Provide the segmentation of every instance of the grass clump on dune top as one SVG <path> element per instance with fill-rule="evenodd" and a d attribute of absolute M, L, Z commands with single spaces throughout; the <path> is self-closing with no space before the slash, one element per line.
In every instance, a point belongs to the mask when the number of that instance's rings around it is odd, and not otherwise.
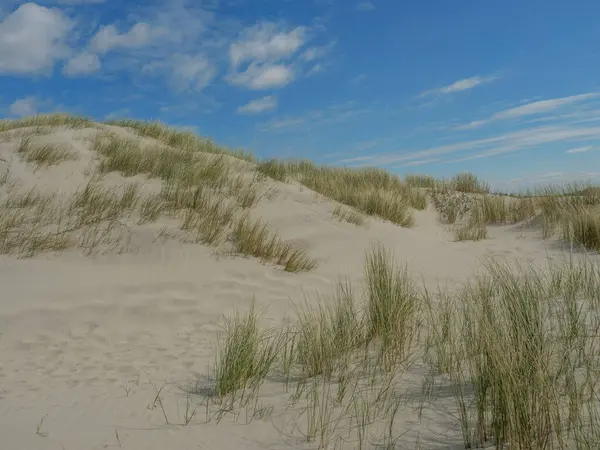
<path fill-rule="evenodd" d="M 456 191 L 468 193 L 490 193 L 490 188 L 488 184 L 479 180 L 477 176 L 473 174 L 468 172 L 463 172 L 465 173 L 460 173 L 454 176 L 448 183 L 449 188 Z"/>
<path fill-rule="evenodd" d="M 16 120 L 0 120 L 0 132 L 9 131 L 15 129 L 29 127 L 60 127 L 60 126 L 77 129 L 80 128 L 93 127 L 96 125 L 90 120 L 83 117 L 77 117 L 64 114 L 43 114 Z"/>
<path fill-rule="evenodd" d="M 258 165 L 257 169 L 265 175 L 280 181 L 284 181 L 293 178 L 316 192 L 368 215 L 377 216 L 401 226 L 410 227 L 414 222 L 410 208 L 424 209 L 427 204 L 426 194 L 415 189 L 402 182 L 400 178 L 384 170 L 368 168 L 364 169 L 357 169 L 337 168 L 326 166 L 318 166 L 308 161 L 297 161 L 285 162 L 277 160 L 269 160 Z"/>
<path fill-rule="evenodd" d="M 404 177 L 405 183 L 412 187 L 416 187 L 433 189 L 437 187 L 439 183 L 434 177 L 429 175 L 415 174 L 409 174 Z"/>
<path fill-rule="evenodd" d="M 218 187 L 223 184 L 230 174 L 230 168 L 223 156 L 199 153 L 179 148 L 165 147 L 159 145 L 143 146 L 139 141 L 126 137 L 121 137 L 111 133 L 97 135 L 92 142 L 93 149 L 105 157 L 100 167 L 103 172 L 118 171 L 127 176 L 142 174 L 183 185 L 188 186 L 207 184 Z"/>
<path fill-rule="evenodd" d="M 544 237 L 548 238 L 558 233 L 564 240 L 584 247 L 591 250 L 600 251 L 600 190 L 594 186 L 574 185 L 568 185 L 560 188 L 554 187 L 543 189 L 534 200 L 541 211 L 544 227 Z"/>
<path fill-rule="evenodd" d="M 130 128 L 136 131 L 139 135 L 155 139 L 169 146 L 175 147 L 191 151 L 215 154 L 224 154 L 252 162 L 256 159 L 251 153 L 243 151 L 232 151 L 218 146 L 208 139 L 200 137 L 191 131 L 183 130 L 178 130 L 165 124 L 159 122 L 155 122 L 132 120 L 110 120 L 105 122 L 106 124 Z"/>

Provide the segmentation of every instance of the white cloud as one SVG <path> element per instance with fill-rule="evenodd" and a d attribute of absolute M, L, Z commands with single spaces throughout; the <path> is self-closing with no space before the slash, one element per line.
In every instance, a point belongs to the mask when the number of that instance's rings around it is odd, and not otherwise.
<path fill-rule="evenodd" d="M 451 160 L 445 162 L 459 162 L 510 153 L 538 147 L 542 145 L 557 142 L 574 142 L 586 139 L 600 139 L 600 127 L 543 126 L 515 132 L 511 132 L 484 139 L 466 141 L 410 152 L 356 157 L 337 161 L 341 163 L 355 163 L 361 165 L 405 165 L 409 163 L 413 165 L 415 160 L 424 160 L 441 156 L 468 151 L 477 151 L 475 153 Z"/>
<path fill-rule="evenodd" d="M 317 63 L 307 72 L 307 76 L 312 76 L 325 71 L 327 69 L 326 68 L 325 64 L 321 63 Z"/>
<path fill-rule="evenodd" d="M 474 121 L 464 125 L 459 126 L 458 129 L 471 129 L 479 127 L 486 124 L 500 120 L 513 119 L 552 111 L 561 107 L 575 103 L 582 102 L 599 97 L 600 93 L 586 93 L 572 96 L 531 102 L 517 107 L 498 112 L 487 119 Z"/>
<path fill-rule="evenodd" d="M 244 62 L 274 62 L 283 59 L 288 58 L 298 51 L 305 43 L 307 31 L 305 27 L 297 27 L 289 31 L 283 31 L 277 24 L 269 22 L 262 22 L 258 24 L 245 29 L 239 34 L 237 41 L 231 44 L 229 51 L 230 63 L 234 69 Z"/>
<path fill-rule="evenodd" d="M 131 116 L 131 109 L 126 107 L 125 108 L 121 108 L 117 110 L 113 111 L 109 113 L 105 116 L 105 120 L 112 120 L 119 119 L 124 117 Z"/>
<path fill-rule="evenodd" d="M 308 76 L 324 69 L 326 64 L 317 60 L 323 59 L 335 44 L 335 40 L 323 46 L 313 46 L 300 53 L 309 39 L 311 32 L 307 27 L 297 26 L 292 28 L 284 26 L 280 23 L 268 22 L 262 22 L 244 29 L 237 35 L 236 39 L 229 47 L 229 55 L 230 72 L 227 78 L 230 83 L 252 89 L 265 89 L 280 88 L 287 85 L 296 79 L 301 70 L 302 64 L 311 63 L 311 68 L 304 73 Z"/>
<path fill-rule="evenodd" d="M 262 98 L 251 101 L 245 105 L 241 106 L 237 109 L 237 112 L 243 114 L 259 114 L 276 108 L 278 103 L 276 98 L 272 96 L 267 96 Z"/>
<path fill-rule="evenodd" d="M 358 4 L 355 9 L 358 11 L 362 11 L 364 12 L 371 11 L 375 9 L 375 6 L 372 2 L 368 1 L 363 1 Z"/>
<path fill-rule="evenodd" d="M 520 177 L 507 180 L 495 181 L 489 180 L 493 190 L 508 191 L 517 193 L 526 189 L 539 188 L 549 185 L 563 184 L 571 185 L 575 184 L 580 185 L 590 183 L 597 183 L 600 179 L 600 172 L 592 172 L 581 171 L 577 172 L 528 173 Z"/>
<path fill-rule="evenodd" d="M 487 77 L 476 76 L 464 79 L 456 81 L 449 85 L 443 86 L 439 88 L 426 91 L 420 94 L 421 97 L 434 94 L 449 94 L 463 91 L 467 90 L 472 89 L 480 85 L 491 82 L 497 79 L 497 77 L 489 76 Z"/>
<path fill-rule="evenodd" d="M 209 59 L 203 55 L 175 55 L 171 62 L 172 66 L 172 74 L 173 80 L 178 89 L 185 89 L 190 88 L 199 91 L 207 87 L 213 80 L 217 73 L 217 69 Z"/>
<path fill-rule="evenodd" d="M 75 24 L 59 10 L 47 8 L 33 3 L 25 3 L 5 18 L 0 24 L 0 73 L 15 73 L 19 74 L 47 72 L 52 70 L 56 61 L 69 57 L 70 49 L 66 42 L 70 31 Z"/>
<path fill-rule="evenodd" d="M 329 124 L 328 125 L 342 123 L 353 119 L 370 112 L 365 108 L 357 108 L 353 102 L 346 102 L 339 104 L 335 104 L 327 108 L 308 111 L 302 115 L 285 117 L 268 121 L 260 126 L 261 131 L 306 131 L 320 125 Z"/>
<path fill-rule="evenodd" d="M 442 160 L 439 158 L 426 158 L 428 159 L 423 159 L 410 161 L 402 164 L 398 166 L 393 166 L 390 168 L 400 168 L 417 166 L 421 165 L 430 164 L 435 162 L 439 162 Z"/>
<path fill-rule="evenodd" d="M 587 152 L 593 150 L 594 150 L 595 147 L 591 146 L 582 146 L 580 147 L 572 148 L 566 151 L 567 154 L 580 153 Z"/>
<path fill-rule="evenodd" d="M 163 77 L 171 87 L 179 91 L 194 90 L 198 92 L 208 86 L 218 74 L 217 59 L 226 52 L 226 33 L 232 34 L 228 29 L 225 34 L 215 22 L 214 14 L 202 7 L 186 1 L 176 1 L 158 6 L 147 6 L 138 20 L 125 27 L 114 23 L 103 25 L 89 41 L 85 49 L 71 60 L 64 69 L 64 73 L 71 76 L 88 74 L 100 69 L 108 73 L 128 72 L 135 77 Z"/>
<path fill-rule="evenodd" d="M 147 7 L 134 16 L 127 17 L 128 23 L 112 22 L 100 24 L 97 33 L 93 30 L 99 25 L 92 22 L 77 24 L 61 10 L 28 3 L 21 5 L 14 13 L 0 17 L 0 61 L 0 73 L 33 73 L 50 72 L 57 61 L 65 61 L 62 71 L 65 76 L 83 76 L 102 71 L 113 75 L 127 71 L 135 83 L 144 81 L 139 78 L 148 76 L 165 78 L 175 89 L 200 91 L 215 81 L 222 64 L 228 68 L 224 78 L 231 84 L 257 90 L 283 87 L 298 78 L 322 69 L 326 64 L 322 60 L 333 44 L 311 47 L 301 54 L 307 42 L 319 31 L 317 26 L 288 26 L 280 22 L 263 22 L 244 28 L 238 20 L 218 16 L 214 7 L 216 1 L 198 3 L 187 0 L 176 1 Z M 80 38 L 81 32 L 86 25 L 93 33 L 88 42 L 73 50 L 69 44 Z M 99 3 L 103 0 L 38 0 L 45 3 L 78 5 Z"/>
<path fill-rule="evenodd" d="M 328 44 L 321 46 L 313 46 L 308 48 L 302 52 L 301 57 L 302 60 L 309 62 L 325 57 L 332 49 L 337 43 L 337 41 L 333 41 Z"/>
<path fill-rule="evenodd" d="M 29 116 L 36 114 L 38 106 L 37 105 L 38 102 L 34 96 L 29 96 L 24 98 L 16 100 L 9 108 L 9 112 L 11 115 L 20 117 Z"/>
<path fill-rule="evenodd" d="M 588 93 L 586 94 L 576 95 L 568 97 L 538 101 L 517 107 L 497 113 L 492 116 L 492 120 L 511 118 L 515 118 L 550 111 L 566 105 L 598 97 L 599 93 Z"/>
<path fill-rule="evenodd" d="M 494 81 L 493 77 L 486 78 L 476 77 L 465 79 L 457 81 L 450 85 L 440 89 L 440 92 L 445 93 L 459 92 L 466 90 L 471 89 L 486 82 Z"/>
<path fill-rule="evenodd" d="M 165 29 L 152 27 L 146 23 L 139 22 L 132 26 L 130 30 L 125 33 L 119 33 L 115 25 L 108 25 L 100 29 L 92 39 L 90 43 L 90 50 L 99 53 L 105 53 L 111 50 L 122 48 L 131 49 L 144 46 L 154 39 L 166 33 Z"/>
<path fill-rule="evenodd" d="M 100 60 L 96 54 L 87 51 L 83 51 L 69 60 L 63 69 L 63 73 L 68 76 L 75 76 L 86 75 L 97 72 L 101 66 Z"/>
<path fill-rule="evenodd" d="M 362 82 L 367 78 L 366 74 L 359 74 L 351 79 L 350 82 L 351 84 L 356 85 L 360 84 Z"/>
<path fill-rule="evenodd" d="M 247 70 L 241 73 L 235 73 L 230 75 L 228 79 L 232 84 L 246 87 L 253 90 L 276 88 L 282 87 L 293 81 L 295 76 L 293 71 L 290 67 L 280 64 L 263 64 L 251 63 Z"/>

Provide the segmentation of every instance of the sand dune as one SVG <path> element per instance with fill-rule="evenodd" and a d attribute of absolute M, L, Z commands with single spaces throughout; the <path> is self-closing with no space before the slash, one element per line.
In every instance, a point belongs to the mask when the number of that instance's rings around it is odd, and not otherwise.
<path fill-rule="evenodd" d="M 317 263 L 311 271 L 287 272 L 278 264 L 230 251 L 232 244 L 227 237 L 214 246 L 190 241 L 180 227 L 182 220 L 166 213 L 141 225 L 135 212 L 119 220 L 122 228 L 115 227 L 116 245 L 104 243 L 91 251 L 80 230 L 73 231 L 72 241 L 59 251 L 46 249 L 24 258 L 19 247 L 9 248 L 0 258 L 0 435 L 4 449 L 96 449 L 114 447 L 127 449 L 318 448 L 319 438 L 308 443 L 304 431 L 307 418 L 301 403 L 289 405 L 293 387 L 287 393 L 281 382 L 269 377 L 260 388 L 261 397 L 250 405 L 219 414 L 219 407 L 200 392 L 189 390 L 211 373 L 223 317 L 249 308 L 253 301 L 263 313 L 261 326 L 278 328 L 295 316 L 294 306 L 306 301 L 314 304 L 329 294 L 340 277 L 348 279 L 358 292 L 364 281 L 365 254 L 376 241 L 394 252 L 397 262 L 405 264 L 416 280 L 434 291 L 440 286 L 455 286 L 471 278 L 481 267 L 482 257 L 515 258 L 540 266 L 569 257 L 597 261 L 595 254 L 575 251 L 568 254 L 556 238 L 543 240 L 538 229 L 512 224 L 490 226 L 488 240 L 456 242 L 448 224 L 441 224 L 433 205 L 413 212 L 415 225 L 405 228 L 371 215 L 360 227 L 332 216 L 337 203 L 296 182 L 285 183 L 266 178 L 255 184 L 260 198 L 247 212 L 263 220 L 285 240 L 304 251 Z M 130 140 L 142 140 L 133 130 L 101 124 L 77 128 L 55 127 L 38 136 L 39 128 L 25 127 L 2 133 L 0 170 L 8 169 L 8 178 L 0 188 L 0 200 L 34 189 L 64 203 L 93 180 L 111 192 L 120 192 L 127 183 L 138 183 L 139 198 L 159 194 L 164 181 L 143 173 L 127 177 L 115 171 L 96 173 L 104 157 L 93 150 L 93 137 L 108 130 Z M 394 425 L 399 437 L 395 448 L 438 448 L 465 448 L 452 394 L 440 392 L 420 417 L 411 405 L 419 398 L 426 369 L 422 364 L 405 368 L 400 385 L 404 393 L 413 393 L 397 414 Z M 29 131 L 32 149 L 49 144 L 68 150 L 69 156 L 51 165 L 25 161 L 27 152 L 17 152 Z M 332 435 L 329 448 L 359 448 L 356 437 L 341 426 Z M 254 163 L 238 160 L 235 172 L 252 181 Z M 386 425 L 374 423 L 367 448 L 375 448 L 377 435 Z M 159 141 L 145 136 L 143 143 L 157 146 Z M 191 411 L 196 411 L 186 426 Z"/>

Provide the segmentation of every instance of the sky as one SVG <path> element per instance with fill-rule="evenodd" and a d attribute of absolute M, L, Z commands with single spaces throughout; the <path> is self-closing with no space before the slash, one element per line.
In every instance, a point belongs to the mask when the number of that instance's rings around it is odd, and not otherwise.
<path fill-rule="evenodd" d="M 252 151 L 261 158 L 308 158 L 320 163 L 354 167 L 380 166 L 399 174 L 422 173 L 444 178 L 463 171 L 474 172 L 500 190 L 562 180 L 600 181 L 600 1 L 516 0 L 493 1 L 459 0 L 44 0 L 33 2 L 0 0 L 0 117 L 13 118 L 51 112 L 66 112 L 99 120 L 125 118 L 160 121 L 210 137 L 218 144 Z"/>

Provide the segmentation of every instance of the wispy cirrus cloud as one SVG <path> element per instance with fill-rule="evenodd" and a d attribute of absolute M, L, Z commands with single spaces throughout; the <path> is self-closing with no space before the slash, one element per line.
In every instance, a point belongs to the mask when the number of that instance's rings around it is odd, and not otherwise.
<path fill-rule="evenodd" d="M 472 89 L 483 84 L 489 83 L 498 79 L 496 76 L 476 76 L 459 80 L 458 80 L 448 85 L 422 92 L 418 97 L 424 97 L 432 95 L 441 95 L 454 93 Z"/>
<path fill-rule="evenodd" d="M 478 120 L 462 125 L 458 126 L 457 129 L 470 129 L 477 128 L 490 123 L 502 120 L 513 119 L 550 112 L 567 105 L 584 102 L 599 97 L 600 93 L 588 93 L 559 98 L 543 100 L 528 103 L 523 105 L 498 112 L 486 119 Z"/>
<path fill-rule="evenodd" d="M 358 107 L 354 102 L 345 102 L 332 105 L 327 108 L 311 110 L 303 114 L 294 116 L 289 116 L 273 119 L 260 125 L 259 129 L 262 131 L 277 132 L 291 132 L 306 131 L 321 125 L 328 124 L 333 124 L 346 122 L 368 113 L 370 109 Z"/>
<path fill-rule="evenodd" d="M 362 1 L 355 6 L 355 11 L 367 12 L 371 11 L 375 9 L 375 5 L 370 1 Z"/>
<path fill-rule="evenodd" d="M 350 79 L 350 84 L 355 85 L 357 85 L 363 82 L 367 79 L 367 75 L 365 74 L 359 74 Z"/>
<path fill-rule="evenodd" d="M 532 172 L 520 177 L 511 179 L 498 181 L 491 181 L 491 185 L 494 190 L 497 190 L 517 193 L 525 189 L 529 189 L 546 185 L 553 185 L 563 183 L 569 184 L 576 183 L 596 182 L 600 181 L 600 172 L 581 171 L 575 172 L 563 172 L 557 171 L 555 172 L 545 172 L 540 173 Z"/>
<path fill-rule="evenodd" d="M 579 127 L 562 125 L 536 127 L 519 131 L 500 134 L 489 138 L 463 141 L 450 144 L 432 147 L 421 150 L 364 156 L 339 160 L 338 163 L 360 166 L 372 165 L 402 167 L 423 164 L 434 160 L 441 161 L 441 157 L 446 157 L 462 152 L 463 156 L 447 159 L 443 162 L 453 163 L 489 157 L 531 149 L 547 144 L 560 142 L 567 143 L 585 140 L 600 139 L 600 126 L 588 127 Z"/>
<path fill-rule="evenodd" d="M 278 103 L 277 99 L 273 96 L 267 96 L 262 98 L 253 100 L 248 103 L 237 108 L 237 112 L 241 114 L 258 114 L 275 109 Z"/>
<path fill-rule="evenodd" d="M 567 154 L 583 153 L 586 152 L 591 151 L 596 149 L 596 147 L 592 146 L 580 146 L 582 147 L 578 147 L 572 148 L 566 151 Z"/>

